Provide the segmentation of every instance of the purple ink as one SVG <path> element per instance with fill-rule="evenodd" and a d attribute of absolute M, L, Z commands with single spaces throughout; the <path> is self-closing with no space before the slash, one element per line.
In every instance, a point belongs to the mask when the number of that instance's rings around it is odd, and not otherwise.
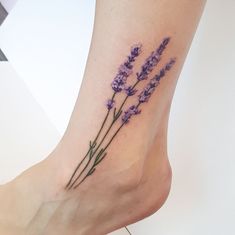
<path fill-rule="evenodd" d="M 126 82 L 128 77 L 132 74 L 133 64 L 137 56 L 141 53 L 141 49 L 142 45 L 140 44 L 136 44 L 138 45 L 134 45 L 131 49 L 130 55 L 127 57 L 127 61 L 124 62 L 119 68 L 118 72 L 113 81 L 111 84 L 112 89 L 117 93 L 122 91 L 125 87 Z"/>

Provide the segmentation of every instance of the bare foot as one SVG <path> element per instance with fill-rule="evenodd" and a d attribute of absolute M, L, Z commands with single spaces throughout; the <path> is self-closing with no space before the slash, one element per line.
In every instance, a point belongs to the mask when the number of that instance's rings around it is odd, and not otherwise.
<path fill-rule="evenodd" d="M 168 160 L 166 150 L 166 116 L 163 121 L 161 127 L 157 132 L 152 144 L 151 148 L 145 156 L 135 155 L 135 161 L 130 161 L 126 160 L 124 165 L 114 159 L 106 159 L 106 161 L 96 173 L 96 177 L 89 178 L 77 189 L 68 191 L 64 189 L 68 179 L 62 165 L 59 161 L 63 154 L 59 147 L 44 161 L 26 171 L 12 182 L 6 185 L 1 188 L 4 193 L 0 193 L 1 198 L 3 198 L 1 209 L 1 226 L 3 234 L 27 234 L 31 235 L 48 234 L 66 235 L 73 234 L 105 234 L 126 225 L 142 219 L 158 210 L 167 198 L 170 189 L 171 177 L 171 169 Z M 133 159 L 132 157 L 123 155 L 122 158 Z M 107 166 L 113 169 L 104 171 Z"/>
<path fill-rule="evenodd" d="M 129 155 L 114 156 L 106 159 L 97 171 L 95 176 L 89 178 L 77 189 L 64 192 L 64 189 L 58 190 L 59 193 L 54 195 L 58 198 L 62 198 L 59 203 L 57 208 L 50 220 L 46 228 L 46 234 L 74 234 L 74 231 L 81 231 L 76 234 L 83 234 L 82 229 L 84 229 L 84 234 L 100 234 L 105 234 L 119 228 L 142 219 L 158 210 L 166 200 L 170 189 L 171 179 L 171 169 L 168 161 L 166 147 L 166 128 L 167 116 L 164 115 L 161 127 L 157 132 L 151 145 L 150 149 L 146 155 L 142 155 L 135 152 L 134 156 L 130 151 Z M 66 185 L 68 178 L 66 177 L 62 185 Z M 118 159 L 122 158 L 122 162 Z M 58 157 L 54 156 L 55 160 Z M 141 144 L 139 147 L 142 148 Z"/>
<path fill-rule="evenodd" d="M 0 233 L 6 235 L 101 235 L 108 233 L 123 226 L 142 219 L 158 210 L 167 198 L 170 189 L 171 179 L 171 170 L 167 155 L 167 125 L 170 106 L 178 76 L 204 5 L 205 0 L 191 1 L 160 1 L 152 0 L 145 4 L 139 1 L 97 1 L 96 23 L 94 29 L 93 39 L 82 86 L 66 132 L 61 141 L 52 153 L 43 161 L 24 172 L 12 182 L 0 187 Z M 97 131 L 97 126 L 104 115 L 104 101 L 112 96 L 110 92 L 111 75 L 118 79 L 115 73 L 122 57 L 133 43 L 139 40 L 146 48 L 136 66 L 138 72 L 141 68 L 146 71 L 142 63 L 150 64 L 151 80 L 157 87 L 159 81 L 171 67 L 172 58 L 177 57 L 177 64 L 168 76 L 164 78 L 158 91 L 152 95 L 152 102 L 148 102 L 144 107 L 141 117 L 134 119 L 122 130 L 109 147 L 107 157 L 96 167 L 95 174 L 93 168 L 86 172 L 84 181 L 76 187 L 80 181 L 70 183 L 71 174 L 86 152 L 89 141 Z M 148 57 L 152 50 L 159 53 L 164 49 L 168 34 L 174 38 L 160 62 L 160 71 L 151 67 L 161 57 L 162 53 L 150 63 L 143 59 Z M 138 87 L 146 103 L 154 89 L 143 82 Z M 136 93 L 136 97 L 130 97 L 125 107 L 121 105 L 124 113 L 131 104 L 138 108 L 141 102 L 139 97 Z M 135 71 L 129 81 L 134 84 L 140 79 Z M 127 64 L 123 64 L 126 70 L 121 72 L 128 74 L 133 58 Z M 125 99 L 126 91 L 126 86 L 124 91 L 115 102 Z M 159 35 L 164 39 L 157 50 L 156 46 Z M 119 112 L 114 111 L 112 115 L 114 119 Z M 143 91 L 148 86 L 147 96 Z M 90 150 L 92 146 L 95 142 L 90 142 Z M 117 88 L 114 84 L 112 93 Z M 139 110 L 134 110 L 136 115 Z"/>

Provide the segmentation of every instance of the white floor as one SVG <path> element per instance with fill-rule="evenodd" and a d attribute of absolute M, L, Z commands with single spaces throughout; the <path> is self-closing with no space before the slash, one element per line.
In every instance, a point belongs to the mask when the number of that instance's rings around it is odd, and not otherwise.
<path fill-rule="evenodd" d="M 169 153 L 174 175 L 171 193 L 167 202 L 158 213 L 129 227 L 133 235 L 208 235 L 235 234 L 234 220 L 235 216 L 235 189 L 234 185 L 235 173 L 234 143 L 235 129 L 235 72 L 234 68 L 235 54 L 235 31 L 231 29 L 234 22 L 235 1 L 209 0 L 197 33 L 179 81 L 172 108 L 169 130 Z M 94 9 L 94 1 L 80 1 L 71 0 L 69 5 L 63 1 L 50 0 L 50 4 L 47 0 L 38 1 L 20 0 L 0 29 L 0 46 L 12 64 L 0 63 L 0 175 L 1 183 L 11 178 L 27 167 L 43 158 L 53 147 L 63 132 L 74 104 L 81 81 L 91 34 Z M 123 229 L 116 234 L 127 234 Z M 46 3 L 48 7 L 45 11 L 43 7 Z M 57 9 L 53 8 L 56 1 Z M 41 16 L 43 9 L 43 19 Z"/>

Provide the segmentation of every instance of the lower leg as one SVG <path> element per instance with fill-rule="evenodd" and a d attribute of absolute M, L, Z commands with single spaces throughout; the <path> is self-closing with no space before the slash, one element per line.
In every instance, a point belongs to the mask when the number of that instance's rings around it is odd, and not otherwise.
<path fill-rule="evenodd" d="M 82 86 L 67 129 L 61 141 L 47 159 L 26 171 L 12 182 L 2 187 L 0 191 L 1 204 L 5 206 L 0 214 L 0 222 L 2 229 L 12 227 L 21 231 L 25 234 L 76 234 L 95 234 L 105 234 L 115 229 L 143 218 L 157 210 L 163 203 L 168 195 L 171 179 L 171 171 L 167 156 L 166 141 L 167 121 L 171 103 L 178 76 L 197 25 L 205 1 L 171 0 L 158 1 L 154 0 L 145 1 L 141 0 L 131 1 L 124 0 L 118 1 L 111 1 L 97 0 L 95 25 L 91 47 Z M 128 83 L 134 84 L 137 80 L 136 72 L 140 71 L 146 57 L 161 44 L 163 37 L 172 37 L 163 52 L 158 66 L 153 66 L 148 79 L 140 82 L 135 87 L 138 91 L 134 96 L 130 96 L 123 107 L 123 112 L 139 100 L 137 94 L 146 87 L 151 78 L 163 68 L 172 57 L 176 57 L 176 63 L 166 74 L 148 101 L 139 107 L 141 114 L 132 117 L 129 123 L 124 126 L 109 146 L 107 150 L 107 155 L 101 163 L 97 165 L 94 173 L 90 176 L 77 188 L 68 190 L 66 186 L 74 173 L 71 183 L 78 183 L 91 167 L 91 163 L 81 177 L 75 182 L 84 165 L 76 172 L 76 167 L 86 154 L 89 147 L 89 142 L 94 140 L 107 112 L 105 105 L 106 100 L 112 97 L 114 87 L 109 86 L 119 67 L 129 50 L 130 46 L 140 42 L 142 46 L 142 52 L 134 62 L 134 72 L 128 78 Z M 109 133 L 102 143 L 102 139 L 112 119 L 114 108 L 112 109 L 102 133 L 97 140 L 97 147 L 104 148 L 108 143 L 121 123 L 122 114 L 119 119 L 112 127 Z M 125 92 L 115 95 L 115 107 L 125 98 Z M 13 211 L 7 210 L 13 200 L 16 204 Z M 20 212 L 20 220 L 13 216 Z M 144 201 L 144 207 L 137 206 Z M 27 200 L 33 201 L 29 206 Z M 93 161 L 98 154 L 94 154 Z"/>

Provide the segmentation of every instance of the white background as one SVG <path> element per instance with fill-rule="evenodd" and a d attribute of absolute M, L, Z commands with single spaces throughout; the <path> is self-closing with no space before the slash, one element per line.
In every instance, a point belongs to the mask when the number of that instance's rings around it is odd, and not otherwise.
<path fill-rule="evenodd" d="M 171 193 L 165 205 L 158 213 L 129 227 L 133 235 L 208 235 L 235 234 L 234 220 L 235 216 L 235 189 L 234 185 L 235 173 L 234 145 L 235 133 L 235 71 L 234 67 L 235 55 L 235 35 L 234 24 L 235 0 L 209 0 L 190 51 L 178 84 L 172 107 L 169 130 L 169 154 L 174 174 Z M 44 157 L 53 147 L 66 126 L 76 98 L 81 81 L 90 42 L 94 12 L 94 1 L 62 0 L 41 1 L 19 0 L 0 30 L 0 47 L 9 59 L 17 74 L 13 70 L 9 64 L 5 63 L 0 64 L 0 176 L 1 183 L 15 176 L 22 170 Z"/>

